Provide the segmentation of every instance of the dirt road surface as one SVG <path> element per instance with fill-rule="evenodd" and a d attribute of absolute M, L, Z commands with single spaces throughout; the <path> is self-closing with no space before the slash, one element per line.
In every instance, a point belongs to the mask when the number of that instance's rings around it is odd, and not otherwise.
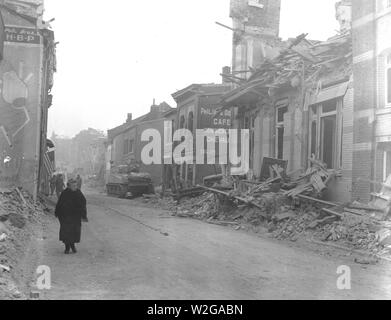
<path fill-rule="evenodd" d="M 64 255 L 62 245 L 58 240 L 58 222 L 52 217 L 48 218 L 42 240 L 37 238 L 33 269 L 41 264 L 51 268 L 52 289 L 40 292 L 43 299 L 230 299 L 391 299 L 391 264 L 383 262 L 377 265 L 360 265 L 354 263 L 354 257 L 342 252 L 329 253 L 322 250 L 314 250 L 239 231 L 194 220 L 171 217 L 168 212 L 137 206 L 135 201 L 110 198 L 100 194 L 89 194 L 89 223 L 83 225 L 82 242 L 78 247 L 79 252 L 75 255 Z M 351 268 L 351 290 L 338 290 L 337 285 L 337 268 L 343 264 Z"/>

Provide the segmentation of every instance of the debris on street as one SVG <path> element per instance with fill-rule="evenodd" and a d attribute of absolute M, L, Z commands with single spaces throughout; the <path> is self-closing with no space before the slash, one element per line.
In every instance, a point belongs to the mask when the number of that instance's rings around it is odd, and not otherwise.
<path fill-rule="evenodd" d="M 230 188 L 219 179 L 212 177 L 206 181 L 214 181 L 213 186 L 198 185 L 192 188 L 182 191 L 180 195 L 176 194 L 162 198 L 158 195 L 144 195 L 143 199 L 144 203 L 168 210 L 176 217 L 198 219 L 213 224 L 232 227 L 236 230 L 253 230 L 257 233 L 263 231 L 275 239 L 295 242 L 301 239 L 314 239 L 323 243 L 332 243 L 350 250 L 363 250 L 369 254 L 384 256 L 391 255 L 391 224 L 388 220 L 389 216 L 388 206 L 377 206 L 373 202 L 366 204 L 355 202 L 344 204 L 322 200 L 322 193 L 328 188 L 328 184 L 338 174 L 333 170 L 328 170 L 320 160 L 310 159 L 312 166 L 301 176 L 294 178 L 280 166 L 270 166 L 270 173 L 265 181 L 238 180 L 233 183 L 234 187 Z"/>
<path fill-rule="evenodd" d="M 18 299 L 24 297 L 17 289 L 18 285 L 15 282 L 14 270 L 18 270 L 18 265 L 22 258 L 27 252 L 26 248 L 34 233 L 34 225 L 39 225 L 42 217 L 52 210 L 41 200 L 34 201 L 32 196 L 27 192 L 18 188 L 6 189 L 0 189 L 0 300 L 7 299 Z"/>

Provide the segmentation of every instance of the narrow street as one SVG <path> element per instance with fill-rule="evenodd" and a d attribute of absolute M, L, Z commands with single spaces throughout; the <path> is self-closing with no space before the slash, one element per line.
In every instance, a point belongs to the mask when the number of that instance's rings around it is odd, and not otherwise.
<path fill-rule="evenodd" d="M 62 245 L 58 240 L 58 225 L 56 220 L 50 217 L 39 252 L 40 258 L 38 264 L 50 266 L 52 275 L 52 289 L 41 293 L 42 299 L 220 299 L 391 299 L 391 269 L 389 264 L 383 262 L 375 266 L 363 266 L 354 263 L 352 257 L 334 252 L 333 256 L 322 255 L 317 252 L 250 234 L 193 220 L 170 217 L 167 212 L 136 206 L 134 201 L 110 198 L 98 193 L 88 195 L 89 223 L 83 225 L 82 242 L 76 255 L 64 255 Z M 337 267 L 345 264 L 352 268 L 352 290 L 337 290 Z"/>

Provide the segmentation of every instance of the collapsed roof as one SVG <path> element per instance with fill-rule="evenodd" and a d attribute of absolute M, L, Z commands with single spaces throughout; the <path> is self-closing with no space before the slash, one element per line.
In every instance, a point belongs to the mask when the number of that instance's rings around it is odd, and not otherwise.
<path fill-rule="evenodd" d="M 266 60 L 260 67 L 251 70 L 251 75 L 248 80 L 238 81 L 234 75 L 232 76 L 239 87 L 223 96 L 221 101 L 224 106 L 229 107 L 235 104 L 239 106 L 245 104 L 258 101 L 260 97 L 271 96 L 273 91 L 283 88 L 293 88 L 304 87 L 308 89 L 315 88 L 319 88 L 319 81 L 327 82 L 331 82 L 350 77 L 352 73 L 352 39 L 351 32 L 348 30 L 323 42 L 306 40 L 306 34 L 301 35 L 296 38 L 291 40 L 284 44 L 278 56 L 270 60 Z"/>

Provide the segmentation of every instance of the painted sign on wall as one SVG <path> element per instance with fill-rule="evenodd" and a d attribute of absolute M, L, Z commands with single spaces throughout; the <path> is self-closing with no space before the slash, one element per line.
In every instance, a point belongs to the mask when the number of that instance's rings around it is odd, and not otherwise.
<path fill-rule="evenodd" d="M 9 30 L 20 32 L 30 28 L 11 28 L 5 27 L 9 29 L 4 48 L 4 58 L 0 65 L 0 186 L 15 185 L 21 185 L 32 193 L 35 189 L 38 176 L 38 166 L 40 145 L 39 141 L 40 127 L 40 86 L 42 50 L 38 40 L 33 33 L 23 32 L 10 37 Z"/>
<path fill-rule="evenodd" d="M 231 128 L 232 124 L 232 110 L 225 110 L 219 113 L 221 106 L 219 103 L 221 95 L 212 95 L 210 96 L 206 96 L 200 97 L 199 102 L 198 116 L 199 118 L 199 129 L 209 129 L 207 128 L 216 129 L 227 129 Z"/>
<path fill-rule="evenodd" d="M 9 42 L 18 43 L 39 44 L 41 43 L 41 37 L 36 29 L 29 28 L 15 27 L 5 27 L 5 41 Z"/>

